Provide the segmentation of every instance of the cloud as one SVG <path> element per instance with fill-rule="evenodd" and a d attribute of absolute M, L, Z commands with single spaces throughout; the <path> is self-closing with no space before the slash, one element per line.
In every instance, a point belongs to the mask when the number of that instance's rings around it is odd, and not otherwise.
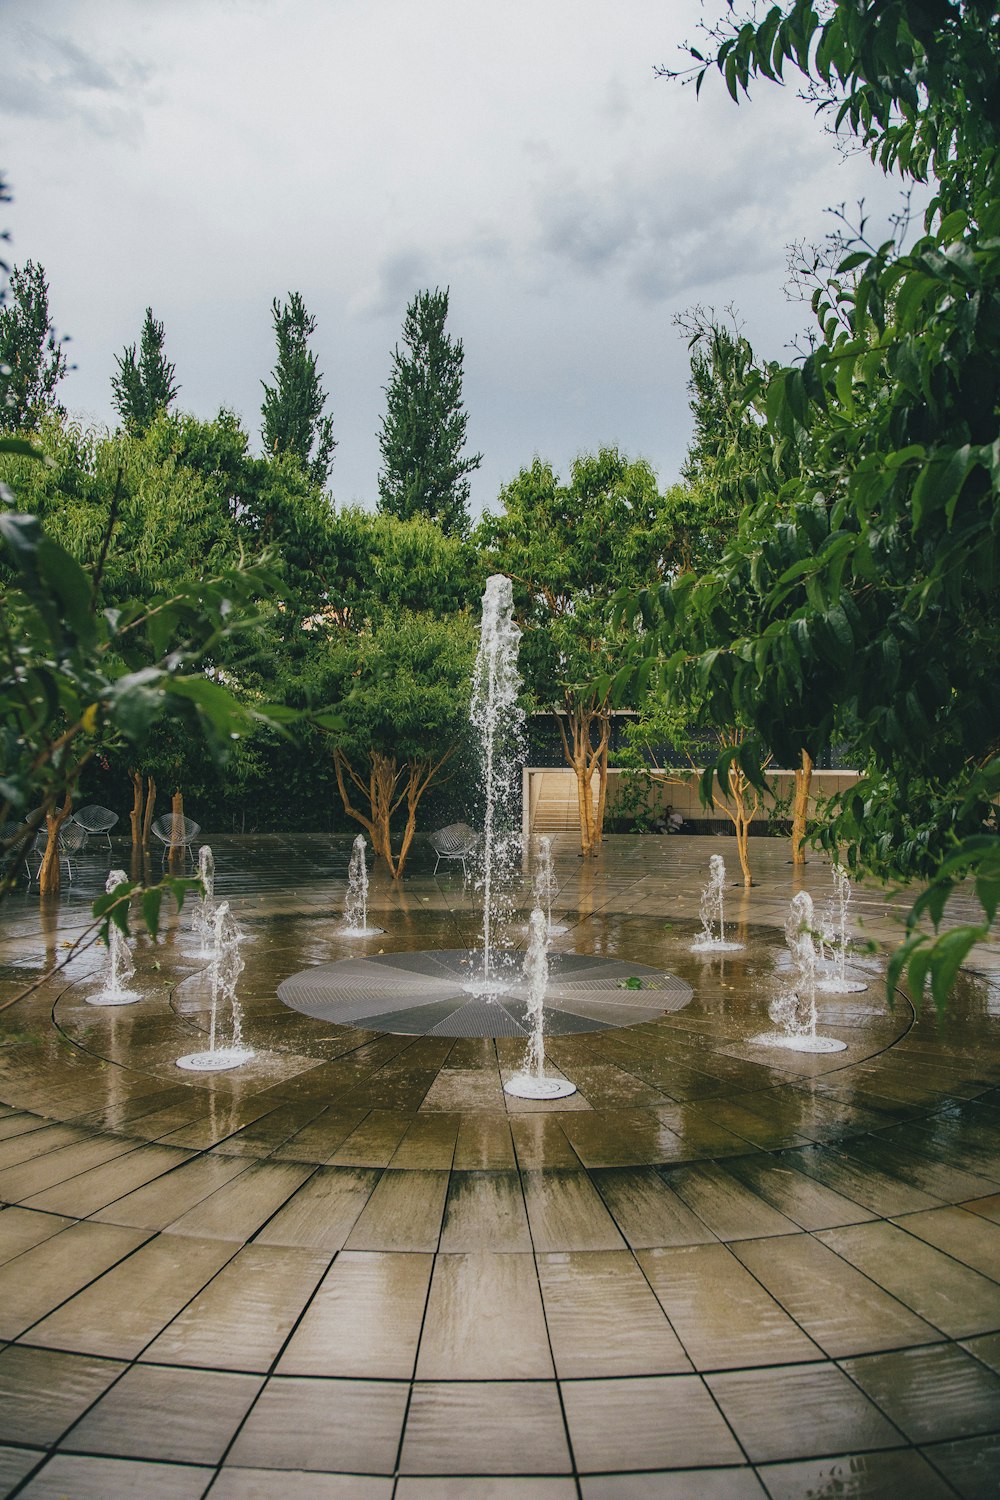
<path fill-rule="evenodd" d="M 6 47 L 0 57 L 0 114 L 54 122 L 69 122 L 82 125 L 96 136 L 136 141 L 142 134 L 142 96 L 152 76 L 152 68 L 123 53 L 103 60 L 67 36 L 57 36 L 25 20 L 11 28 L 16 34 L 16 45 Z"/>

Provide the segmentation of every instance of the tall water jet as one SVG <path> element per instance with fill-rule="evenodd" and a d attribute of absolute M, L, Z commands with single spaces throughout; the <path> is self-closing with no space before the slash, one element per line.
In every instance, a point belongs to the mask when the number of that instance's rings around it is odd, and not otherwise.
<path fill-rule="evenodd" d="M 180 1057 L 175 1064 L 180 1068 L 199 1072 L 228 1070 L 247 1062 L 254 1056 L 253 1051 L 242 1046 L 242 1016 L 236 993 L 236 985 L 245 965 L 240 950 L 243 934 L 232 916 L 228 902 L 222 902 L 217 907 L 214 920 L 213 955 L 209 970 L 211 996 L 209 1050 Z M 230 1014 L 231 1036 L 227 1045 L 217 1046 L 221 1013 L 226 1011 Z"/>
<path fill-rule="evenodd" d="M 109 923 L 108 944 L 108 956 L 105 983 L 102 989 L 93 995 L 85 997 L 88 1004 L 99 1006 L 112 1006 L 132 1004 L 142 998 L 140 993 L 127 987 L 128 981 L 133 977 L 135 970 L 134 960 L 125 935 L 113 920 Z M 123 870 L 112 870 L 107 877 L 105 891 L 111 895 L 118 886 L 128 882 L 128 877 Z"/>
<path fill-rule="evenodd" d="M 524 713 L 519 701 L 522 683 L 517 664 L 521 632 L 513 617 L 512 584 L 505 575 L 490 576 L 483 597 L 480 642 L 473 673 L 470 718 L 480 742 L 481 788 L 483 826 L 477 885 L 483 893 L 482 962 L 476 965 L 476 990 L 483 995 L 503 990 L 502 978 L 498 976 L 497 942 L 502 940 L 503 921 L 510 916 L 512 874 L 521 849 L 517 806 L 523 751 Z"/>
<path fill-rule="evenodd" d="M 793 989 L 777 997 L 769 1007 L 769 1015 L 780 1030 L 759 1035 L 751 1039 L 754 1043 L 812 1053 L 827 1053 L 846 1050 L 846 1043 L 837 1039 L 818 1035 L 816 1031 L 817 1019 L 816 997 L 817 979 L 817 954 L 814 938 L 815 916 L 812 898 L 807 892 L 799 892 L 792 898 L 785 924 L 785 935 L 793 966 Z"/>
<path fill-rule="evenodd" d="M 827 930 L 825 937 L 832 952 L 833 972 L 817 979 L 816 988 L 824 993 L 839 995 L 860 993 L 869 988 L 865 982 L 848 978 L 846 973 L 848 940 L 848 912 L 852 888 L 847 872 L 841 864 L 835 863 L 832 868 L 833 890 L 827 915 Z"/>
<path fill-rule="evenodd" d="M 537 841 L 536 860 L 533 881 L 533 892 L 535 906 L 545 911 L 547 922 L 547 932 L 550 937 L 564 934 L 569 930 L 567 924 L 552 921 L 552 904 L 558 892 L 558 883 L 555 876 L 552 858 L 551 837 L 542 834 Z"/>
<path fill-rule="evenodd" d="M 724 933 L 724 893 L 726 874 L 724 860 L 720 854 L 712 854 L 709 860 L 709 879 L 702 892 L 699 913 L 702 924 L 702 932 L 692 945 L 692 952 L 721 952 L 742 950 L 743 944 L 726 940 Z"/>
<path fill-rule="evenodd" d="M 576 1086 L 563 1078 L 547 1077 L 545 1073 L 544 1034 L 544 1001 L 548 985 L 548 930 L 545 912 L 537 906 L 532 912 L 529 923 L 529 943 L 523 966 L 523 974 L 527 987 L 527 1009 L 531 1032 L 521 1071 L 506 1083 L 505 1092 L 513 1097 L 540 1100 L 566 1097 L 576 1092 Z"/>
<path fill-rule="evenodd" d="M 369 927 L 367 919 L 368 881 L 366 843 L 363 833 L 354 839 L 348 871 L 348 886 L 346 895 L 343 924 L 339 930 L 341 935 L 349 937 L 367 937 L 381 934 L 385 930 L 378 927 Z"/>
<path fill-rule="evenodd" d="M 213 852 L 210 846 L 204 845 L 199 848 L 198 857 L 198 875 L 202 888 L 202 894 L 194 911 L 192 930 L 200 939 L 201 951 L 206 954 L 211 953 L 213 949 L 216 906 L 214 897 L 215 885 L 215 864 Z"/>

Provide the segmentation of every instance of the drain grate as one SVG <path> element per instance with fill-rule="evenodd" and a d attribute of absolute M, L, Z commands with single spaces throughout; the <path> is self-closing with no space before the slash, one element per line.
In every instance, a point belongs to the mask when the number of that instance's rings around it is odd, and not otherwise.
<path fill-rule="evenodd" d="M 487 995 L 476 992 L 475 957 L 463 949 L 378 955 L 366 960 L 350 959 L 317 966 L 286 978 L 278 987 L 278 998 L 292 1009 L 325 1021 L 397 1034 L 460 1037 L 525 1036 L 527 990 L 519 968 L 512 962 L 495 970 L 500 988 Z M 545 1030 L 553 1034 L 569 1034 L 639 1024 L 686 1005 L 694 992 L 676 976 L 648 966 L 577 954 L 555 953 L 549 956 L 551 1007 L 546 1005 Z M 630 976 L 642 980 L 642 989 L 619 989 L 619 981 Z"/>

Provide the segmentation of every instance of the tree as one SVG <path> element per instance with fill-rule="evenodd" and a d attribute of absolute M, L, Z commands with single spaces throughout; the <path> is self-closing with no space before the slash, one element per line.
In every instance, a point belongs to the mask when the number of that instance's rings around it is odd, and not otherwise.
<path fill-rule="evenodd" d="M 635 588 L 659 582 L 675 563 L 679 540 L 670 504 L 661 499 L 653 471 L 645 461 L 627 459 L 612 447 L 574 460 L 568 484 L 561 484 L 550 464 L 537 459 L 500 492 L 501 515 L 485 517 L 478 535 L 492 571 L 506 572 L 513 580 L 515 605 L 524 633 L 521 650 L 523 669 L 536 701 L 555 716 L 567 762 L 576 776 L 583 856 L 597 854 L 603 834 L 612 707 L 610 673 L 614 672 L 625 637 L 608 622 L 606 600 L 623 583 Z"/>
<path fill-rule="evenodd" d="M 127 428 L 140 432 L 145 430 L 157 415 L 167 410 L 180 390 L 175 381 L 175 366 L 167 361 L 163 352 L 164 324 L 154 319 L 151 308 L 147 306 L 137 358 L 136 345 L 128 346 L 116 360 L 119 375 L 112 377 L 114 404 Z"/>
<path fill-rule="evenodd" d="M 434 520 L 447 532 L 464 532 L 468 527 L 469 474 L 481 466 L 482 454 L 462 457 L 468 419 L 462 401 L 463 345 L 444 332 L 449 302 L 448 289 L 419 292 L 408 306 L 403 327 L 404 351 L 394 348 L 390 380 L 386 388 L 387 406 L 379 439 L 384 465 L 379 477 L 379 509 L 404 520 L 420 514 Z"/>
<path fill-rule="evenodd" d="M 890 983 L 905 968 L 918 998 L 928 977 L 939 1005 L 973 942 L 984 937 L 1000 902 L 1000 845 L 992 802 L 1000 787 L 1000 709 L 995 688 L 995 643 L 1000 622 L 1000 141 L 1000 67 L 993 0 L 928 5 L 922 0 L 837 0 L 829 6 L 789 0 L 757 22 L 724 21 L 710 57 L 694 54 L 698 80 L 717 67 L 735 100 L 756 76 L 774 79 L 793 67 L 806 75 L 819 103 L 888 172 L 937 184 L 920 239 L 905 252 L 891 240 L 873 245 L 860 233 L 813 297 L 818 342 L 802 362 L 755 378 L 774 440 L 809 454 L 804 469 L 744 515 L 734 544 L 713 574 L 659 602 L 669 640 L 688 622 L 689 658 L 665 663 L 666 676 L 694 670 L 710 683 L 717 712 L 741 712 L 780 758 L 792 757 L 844 720 L 870 772 L 845 800 L 825 837 L 846 846 L 850 860 L 894 875 L 931 877 L 932 885 L 910 912 L 911 938 L 890 964 Z M 758 602 L 754 624 L 695 661 L 698 619 L 720 615 L 732 585 L 751 588 Z M 984 918 L 930 940 L 914 931 L 923 911 L 939 922 L 950 890 L 972 873 Z M 750 774 L 755 750 L 750 741 L 720 758 L 718 770 L 735 756 Z M 655 632 L 646 644 L 654 655 L 666 637 Z"/>
<path fill-rule="evenodd" d="M 10 292 L 6 304 L 0 308 L 0 430 L 12 433 L 35 431 L 46 411 L 62 412 L 53 393 L 69 367 L 61 342 L 56 337 L 50 318 L 47 281 L 42 267 L 29 260 L 22 268 L 14 267 L 10 274 Z"/>
<path fill-rule="evenodd" d="M 439 620 L 428 615 L 411 614 L 387 619 L 373 630 L 358 634 L 340 632 L 332 644 L 327 666 L 329 701 L 347 725 L 335 741 L 333 753 L 338 786 L 345 812 L 363 827 L 395 880 L 402 876 L 416 829 L 420 802 L 432 784 L 440 783 L 467 733 L 472 670 L 477 638 L 467 614 Z M 399 849 L 393 850 L 393 820 L 404 809 Z"/>
<path fill-rule="evenodd" d="M 296 459 L 317 486 L 323 487 L 327 481 L 335 448 L 332 417 L 322 413 L 328 398 L 322 387 L 316 356 L 308 347 L 308 340 L 317 327 L 316 318 L 308 313 L 300 293 L 292 292 L 284 305 L 274 298 L 272 312 L 277 348 L 277 359 L 273 374 L 273 387 L 262 382 L 265 395 L 261 410 L 263 420 L 262 435 L 266 452 L 273 456 L 288 455 Z"/>

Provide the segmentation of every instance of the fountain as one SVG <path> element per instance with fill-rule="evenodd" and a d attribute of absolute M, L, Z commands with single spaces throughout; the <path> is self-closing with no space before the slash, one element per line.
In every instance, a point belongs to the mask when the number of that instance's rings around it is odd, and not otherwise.
<path fill-rule="evenodd" d="M 236 984 L 245 964 L 239 951 L 243 935 L 231 914 L 228 902 L 223 902 L 215 909 L 213 939 L 213 955 L 209 970 L 211 1000 L 209 1050 L 187 1055 L 176 1060 L 178 1068 L 200 1072 L 229 1070 L 253 1059 L 253 1051 L 242 1046 L 241 1029 L 241 1012 L 236 996 Z M 232 1019 L 232 1037 L 228 1046 L 217 1047 L 217 1035 L 220 1009 L 228 1006 Z"/>
<path fill-rule="evenodd" d="M 360 834 L 354 840 L 348 871 L 348 887 L 345 900 L 344 921 L 339 931 L 342 936 L 363 938 L 382 934 L 384 929 L 368 925 L 367 916 L 368 882 L 366 855 L 366 844 L 364 835 Z"/>
<path fill-rule="evenodd" d="M 103 988 L 93 995 L 86 997 L 86 1003 L 96 1006 L 115 1006 L 131 1004 L 142 998 L 140 992 L 124 987 L 135 973 L 135 964 L 125 935 L 112 919 L 109 923 L 108 942 L 108 959 L 106 981 Z M 129 881 L 123 870 L 112 870 L 107 877 L 105 889 L 108 894 L 113 893 L 118 886 Z"/>
<path fill-rule="evenodd" d="M 786 942 L 790 951 L 794 968 L 793 989 L 774 1000 L 769 1008 L 770 1017 L 781 1030 L 759 1035 L 751 1039 L 753 1043 L 812 1053 L 828 1053 L 846 1050 L 846 1043 L 834 1038 L 817 1035 L 816 984 L 817 956 L 813 933 L 815 919 L 812 898 L 807 892 L 799 892 L 792 898 L 785 926 Z"/>
<path fill-rule="evenodd" d="M 700 916 L 702 924 L 702 933 L 692 945 L 691 952 L 716 952 L 739 951 L 744 947 L 740 942 L 725 941 L 723 896 L 726 874 L 724 860 L 720 854 L 712 854 L 709 860 L 709 879 L 703 891 L 700 904 Z M 715 931 L 716 921 L 718 925 L 718 935 Z"/>
<path fill-rule="evenodd" d="M 533 885 L 534 900 L 537 907 L 545 910 L 547 921 L 547 930 L 549 937 L 565 934 L 569 929 L 565 923 L 552 922 L 552 903 L 559 890 L 553 867 L 550 836 L 542 835 L 538 840 Z"/>
<path fill-rule="evenodd" d="M 483 835 L 479 851 L 477 884 L 483 895 L 482 956 L 469 990 L 481 997 L 504 992 L 504 963 L 498 967 L 497 938 L 511 912 L 510 886 L 521 846 L 517 814 L 524 717 L 519 698 L 522 684 L 516 661 L 521 633 L 513 618 L 512 585 L 506 575 L 492 575 L 487 581 L 483 602 L 480 643 L 473 674 L 470 718 L 481 745 Z"/>
<path fill-rule="evenodd" d="M 576 1087 L 565 1079 L 546 1076 L 544 1066 L 544 1033 L 543 1029 L 544 1003 L 549 977 L 548 952 L 548 930 L 545 912 L 536 906 L 529 921 L 529 943 L 523 967 L 523 976 L 527 986 L 527 1010 L 531 1031 L 522 1069 L 505 1084 L 505 1092 L 512 1097 L 536 1100 L 547 1100 L 567 1097 L 576 1092 Z"/>
<path fill-rule="evenodd" d="M 825 975 L 817 980 L 816 988 L 823 993 L 838 995 L 854 994 L 864 992 L 868 987 L 865 982 L 847 978 L 846 968 L 848 940 L 847 931 L 847 916 L 852 887 L 846 871 L 842 865 L 835 863 L 832 870 L 833 888 L 822 940 L 832 951 L 833 973 Z"/>
<path fill-rule="evenodd" d="M 198 874 L 202 889 L 201 897 L 194 911 L 192 930 L 200 939 L 201 952 L 207 956 L 213 949 L 215 916 L 216 908 L 214 897 L 215 883 L 215 863 L 212 849 L 207 844 L 199 847 L 198 858 Z"/>

